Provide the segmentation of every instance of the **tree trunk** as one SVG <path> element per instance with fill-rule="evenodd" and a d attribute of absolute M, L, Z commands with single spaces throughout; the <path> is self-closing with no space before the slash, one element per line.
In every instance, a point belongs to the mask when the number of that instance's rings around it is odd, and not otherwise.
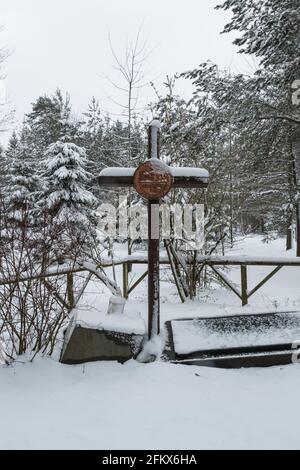
<path fill-rule="evenodd" d="M 75 303 L 74 296 L 74 284 L 73 275 L 72 273 L 68 273 L 67 276 L 67 295 L 70 312 L 74 307 Z"/>
<path fill-rule="evenodd" d="M 300 257 L 300 209 L 299 202 L 297 202 L 296 207 L 296 241 L 297 245 L 296 256 L 299 257 Z"/>
<path fill-rule="evenodd" d="M 292 230 L 291 226 L 287 229 L 286 244 L 286 249 L 287 251 L 291 250 L 293 245 L 292 240 Z"/>
<path fill-rule="evenodd" d="M 296 218 L 296 239 L 297 249 L 296 251 L 297 257 L 300 257 L 300 219 L 299 192 L 298 183 L 297 166 L 296 162 L 300 160 L 299 156 L 300 152 L 300 137 L 297 132 L 291 140 L 291 166 L 293 186 L 294 186 L 295 204 L 294 206 Z"/>

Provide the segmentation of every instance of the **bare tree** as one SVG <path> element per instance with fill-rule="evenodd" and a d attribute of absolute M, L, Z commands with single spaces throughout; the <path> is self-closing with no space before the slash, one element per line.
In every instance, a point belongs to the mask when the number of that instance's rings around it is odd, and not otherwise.
<path fill-rule="evenodd" d="M 128 130 L 127 153 L 129 166 L 133 163 L 133 151 L 132 132 L 135 119 L 136 119 L 146 107 L 140 107 L 140 92 L 143 87 L 147 86 L 144 68 L 146 60 L 148 56 L 147 47 L 147 41 L 141 40 L 141 27 L 134 40 L 127 42 L 123 57 L 118 56 L 114 48 L 111 37 L 110 32 L 108 34 L 110 48 L 114 61 L 114 68 L 117 72 L 119 76 L 119 82 L 107 77 L 106 78 L 118 94 L 118 99 L 109 97 L 112 102 L 120 108 L 120 115 L 126 122 Z"/>
<path fill-rule="evenodd" d="M 5 201 L 0 198 L 0 350 L 0 356 L 5 357 L 7 362 L 14 360 L 17 355 L 26 354 L 33 359 L 37 353 L 52 354 L 58 341 L 63 327 L 67 324 L 70 313 L 78 301 L 76 293 L 82 291 L 82 284 L 86 286 L 86 280 L 74 275 L 72 271 L 77 264 L 83 260 L 98 260 L 100 254 L 95 251 L 98 247 L 86 254 L 84 244 L 74 232 L 72 225 L 56 224 L 46 215 L 36 224 L 32 224 L 28 206 L 24 204 L 13 217 Z M 73 238 L 72 249 L 68 251 L 67 264 L 70 268 L 66 275 L 46 276 L 57 268 L 57 246 L 62 237 Z M 18 218 L 18 225 L 14 222 Z"/>
<path fill-rule="evenodd" d="M 137 162 L 141 157 L 141 150 L 135 145 L 134 138 L 134 128 L 142 113 L 146 108 L 140 105 L 140 93 L 141 89 L 147 86 L 144 68 L 146 60 L 149 55 L 147 48 L 147 42 L 141 38 L 141 27 L 134 40 L 127 42 L 123 57 L 120 57 L 116 52 L 113 45 L 110 32 L 108 36 L 110 48 L 114 61 L 114 67 L 118 74 L 120 80 L 116 81 L 106 77 L 112 87 L 119 97 L 117 98 L 108 97 L 121 111 L 119 116 L 126 122 L 127 134 L 125 140 L 123 139 L 122 145 L 124 146 L 127 166 L 136 166 Z M 129 188 L 128 206 L 129 212 L 132 205 L 132 192 Z M 128 254 L 132 253 L 132 241 L 129 236 L 128 241 Z M 128 222 L 130 225 L 130 215 Z"/>

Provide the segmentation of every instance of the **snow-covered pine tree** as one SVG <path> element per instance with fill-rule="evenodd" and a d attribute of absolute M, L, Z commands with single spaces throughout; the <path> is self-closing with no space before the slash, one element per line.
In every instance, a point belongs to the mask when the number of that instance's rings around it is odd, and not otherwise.
<path fill-rule="evenodd" d="M 83 113 L 84 117 L 84 124 L 87 132 L 91 139 L 92 140 L 96 141 L 99 136 L 102 137 L 103 131 L 103 123 L 102 114 L 100 109 L 99 100 L 98 102 L 94 96 L 89 104 L 87 111 Z"/>
<path fill-rule="evenodd" d="M 14 159 L 18 153 L 19 149 L 19 139 L 16 131 L 13 131 L 8 143 L 5 154 L 8 161 Z"/>
<path fill-rule="evenodd" d="M 92 175 L 96 177 L 105 165 L 104 148 L 104 124 L 99 104 L 99 102 L 93 97 L 90 103 L 89 103 L 87 111 L 83 115 L 84 117 L 82 133 L 82 139 L 88 161 L 87 169 Z M 102 192 L 100 187 L 91 180 L 91 183 L 87 186 L 100 201 Z"/>
<path fill-rule="evenodd" d="M 72 116 L 70 98 L 68 94 L 64 97 L 61 91 L 57 89 L 54 95 L 50 96 L 45 95 L 38 98 L 32 105 L 32 111 L 25 116 L 25 122 L 28 129 L 28 136 L 31 142 L 31 146 L 38 162 L 51 143 L 61 140 L 63 136 L 68 136 L 69 141 L 79 143 L 79 138 L 78 133 L 80 124 Z"/>
<path fill-rule="evenodd" d="M 34 162 L 31 156 L 26 137 L 26 128 L 21 131 L 20 137 L 14 132 L 8 144 L 6 152 L 6 164 L 7 172 L 4 198 L 8 213 L 7 216 L 11 224 L 16 225 L 31 225 L 34 223 L 32 214 L 36 193 L 39 186 L 39 182 Z"/>
<path fill-rule="evenodd" d="M 252 90 L 256 91 L 259 100 L 252 100 L 253 105 L 249 108 L 256 117 L 256 122 L 270 121 L 270 128 L 278 127 L 285 132 L 285 150 L 282 154 L 285 158 L 285 166 L 289 182 L 289 199 L 282 207 L 289 207 L 287 214 L 287 224 L 288 234 L 292 219 L 296 222 L 297 230 L 297 255 L 300 256 L 300 183 L 299 179 L 300 157 L 300 106 L 295 104 L 293 100 L 294 84 L 299 81 L 300 73 L 299 38 L 300 34 L 300 5 L 298 0 L 226 0 L 219 8 L 232 11 L 232 20 L 225 26 L 224 33 L 236 31 L 242 34 L 233 42 L 238 46 L 240 53 L 253 54 L 260 59 L 260 66 L 254 77 Z"/>
<path fill-rule="evenodd" d="M 217 7 L 226 10 L 230 10 L 232 13 L 231 21 L 225 26 L 224 33 L 235 31 L 242 33 L 234 42 L 238 47 L 241 53 L 251 54 L 257 56 L 260 60 L 261 69 L 267 69 L 272 70 L 275 75 L 272 80 L 280 80 L 283 85 L 290 87 L 292 81 L 299 78 L 300 61 L 299 50 L 300 20 L 300 6 L 298 0 L 227 0 Z"/>
<path fill-rule="evenodd" d="M 290 201 L 290 169 L 287 140 L 288 130 L 288 123 L 277 119 L 264 119 L 265 109 L 263 102 L 267 94 L 271 103 L 274 99 L 275 87 L 261 88 L 259 81 L 256 77 L 236 76 L 220 71 L 216 66 L 210 63 L 203 63 L 195 70 L 181 75 L 193 81 L 195 88 L 192 102 L 197 110 L 197 118 L 189 135 L 193 138 L 206 143 L 206 152 L 207 156 L 217 141 L 216 137 L 220 136 L 219 144 L 212 155 L 208 164 L 219 188 L 230 196 L 231 200 L 230 204 L 238 218 L 242 230 L 252 229 L 265 231 L 265 221 L 271 218 L 275 221 L 283 205 Z M 220 155 L 225 152 L 226 156 L 225 171 L 229 171 L 228 175 L 224 174 L 223 183 L 219 179 L 224 170 L 223 166 L 216 167 L 216 172 L 210 165 L 216 166 Z M 282 231 L 283 227 L 288 228 L 291 223 L 290 218 L 287 214 L 286 221 L 282 220 L 272 230 Z M 233 180 L 227 187 L 222 185 L 229 179 Z M 202 137 L 198 135 L 201 130 Z M 208 194 L 212 188 L 211 184 Z"/>
<path fill-rule="evenodd" d="M 77 257 L 79 253 L 87 252 L 93 247 L 96 239 L 96 218 L 94 209 L 97 201 L 91 192 L 85 188 L 90 177 L 86 169 L 87 161 L 85 149 L 80 147 L 75 144 L 62 141 L 59 141 L 50 145 L 42 162 L 41 169 L 41 177 L 45 185 L 45 189 L 39 202 L 40 209 L 43 214 L 47 214 L 53 225 L 53 233 L 59 234 L 57 241 L 57 258 L 72 257 L 75 252 Z"/>
<path fill-rule="evenodd" d="M 7 163 L 5 151 L 2 145 L 0 145 L 0 166 L 1 170 L 0 179 L 0 197 L 3 196 L 5 184 L 6 183 L 7 171 Z"/>

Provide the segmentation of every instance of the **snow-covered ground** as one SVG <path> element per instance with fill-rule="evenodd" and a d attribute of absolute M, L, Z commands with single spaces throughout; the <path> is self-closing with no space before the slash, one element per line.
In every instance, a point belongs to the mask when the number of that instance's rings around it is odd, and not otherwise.
<path fill-rule="evenodd" d="M 5 448 L 98 449 L 150 449 L 257 448 L 300 448 L 298 425 L 300 414 L 299 404 L 300 366 L 287 366 L 282 368 L 242 370 L 236 371 L 172 365 L 158 362 L 146 365 L 131 361 L 124 365 L 113 363 L 90 363 L 83 366 L 66 366 L 49 359 L 40 359 L 31 364 L 16 364 L 12 367 L 0 369 L 1 391 L 0 447 Z"/>
<path fill-rule="evenodd" d="M 298 404 L 298 391 L 300 384 L 300 365 L 294 365 L 264 369 L 224 370 L 169 364 L 158 361 L 151 364 L 142 364 L 132 360 L 123 365 L 112 362 L 103 362 L 72 366 L 59 364 L 55 358 L 37 358 L 32 364 L 21 358 L 10 367 L 0 366 L 0 449 L 18 448 L 135 449 L 177 449 L 300 448 L 297 423 L 300 418 L 300 410 Z M 199 301 L 181 304 L 173 287 L 166 282 L 162 283 L 162 320 L 187 317 L 237 313 L 241 311 L 271 311 L 275 307 L 279 310 L 300 310 L 300 268 L 284 268 L 252 298 L 250 306 L 243 309 L 234 294 L 218 287 L 204 293 Z M 91 282 L 87 289 L 87 294 L 82 300 L 78 315 L 81 321 L 98 325 L 107 309 L 109 295 L 99 282 Z M 259 237 L 248 237 L 245 241 L 241 241 L 234 250 L 234 254 L 245 254 L 259 256 L 285 256 L 284 240 L 278 240 L 268 245 L 262 243 Z M 124 311 L 129 315 L 145 317 L 146 307 L 146 280 L 133 293 Z M 249 268 L 249 280 L 250 288 L 273 268 Z M 227 275 L 235 282 L 239 281 L 239 270 L 234 269 Z M 139 266 L 136 276 L 146 267 Z M 165 279 L 168 273 L 162 273 Z"/>

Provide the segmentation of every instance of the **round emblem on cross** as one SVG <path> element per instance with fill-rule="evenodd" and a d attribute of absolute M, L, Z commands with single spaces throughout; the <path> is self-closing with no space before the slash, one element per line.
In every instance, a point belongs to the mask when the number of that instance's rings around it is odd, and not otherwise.
<path fill-rule="evenodd" d="M 133 179 L 135 188 L 139 195 L 146 199 L 153 200 L 157 200 L 167 195 L 171 189 L 173 182 L 173 177 L 170 168 L 166 164 L 161 161 L 157 159 L 151 159 L 140 165 L 135 171 Z"/>

